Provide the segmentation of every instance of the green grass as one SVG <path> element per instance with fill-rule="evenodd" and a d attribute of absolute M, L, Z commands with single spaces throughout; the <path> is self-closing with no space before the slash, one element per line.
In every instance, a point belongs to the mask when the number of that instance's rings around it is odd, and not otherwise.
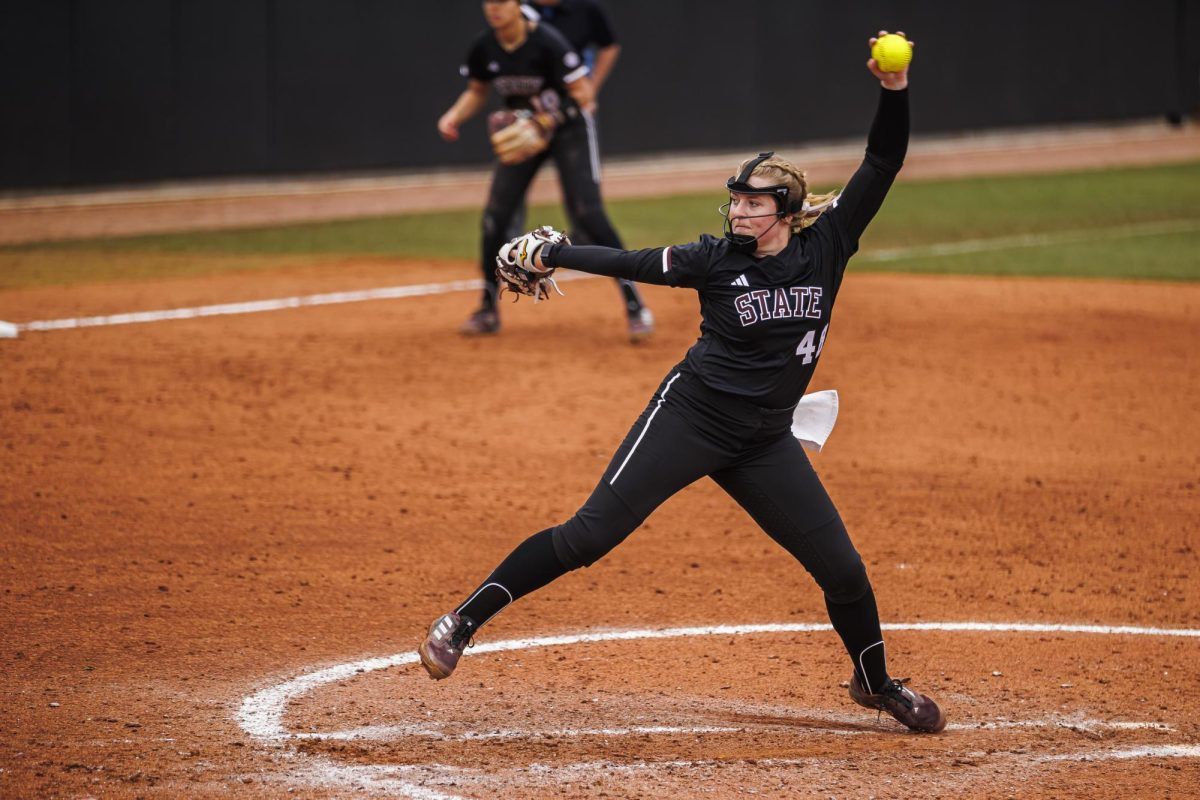
<path fill-rule="evenodd" d="M 1010 176 L 896 185 L 865 238 L 858 269 L 975 274 L 1034 275 L 1200 280 L 1200 234 L 1193 230 L 1130 236 L 1139 226 L 1160 221 L 1200 222 L 1200 162 L 1172 166 L 1030 176 Z M 403 258 L 478 259 L 479 211 L 458 211 L 253 229 L 116 238 L 0 247 L 0 288 L 190 275 L 328 261 L 330 257 L 381 256 Z M 609 211 L 628 248 L 692 241 L 702 232 L 718 233 L 721 223 L 715 209 L 724 197 L 717 187 L 710 193 L 663 198 L 613 201 Z M 872 250 L 916 248 L 933 244 L 1066 231 L 1095 231 L 1102 238 L 954 255 L 918 254 L 885 262 L 871 260 Z M 534 206 L 529 213 L 529 224 L 564 224 L 558 206 Z"/>
<path fill-rule="evenodd" d="M 1129 278 L 1164 280 L 1200 280 L 1200 220 L 1196 220 L 1192 229 L 1164 232 L 1154 231 L 1152 226 L 1136 226 L 1104 232 L 1099 230 L 1093 240 L 1056 242 L 1052 240 L 1032 246 L 1001 246 L 981 252 L 931 255 L 917 247 L 912 254 L 879 261 L 871 251 L 864 252 L 857 262 L 857 270 L 939 274 L 965 274 L 1058 277 Z"/>

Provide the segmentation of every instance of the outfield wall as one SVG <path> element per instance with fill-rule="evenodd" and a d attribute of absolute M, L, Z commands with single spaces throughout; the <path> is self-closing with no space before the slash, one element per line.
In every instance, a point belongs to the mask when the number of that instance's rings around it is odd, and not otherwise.
<path fill-rule="evenodd" d="M 0 30 L 0 189 L 66 187 L 220 176 L 391 170 L 485 163 L 489 156 L 481 123 L 468 125 L 456 146 L 440 141 L 433 124 L 465 84 L 456 67 L 483 22 L 478 2 L 389 0 L 7 0 Z M 940 0 L 862 1 L 840 5 L 795 0 L 608 0 L 624 50 L 601 100 L 602 150 L 609 154 L 742 148 L 865 134 L 875 90 L 862 65 L 871 28 L 904 28 L 918 42 L 913 104 L 916 130 L 945 131 L 1192 114 L 1200 103 L 1200 3 L 1183 0 L 1111 0 L 970 4 Z"/>

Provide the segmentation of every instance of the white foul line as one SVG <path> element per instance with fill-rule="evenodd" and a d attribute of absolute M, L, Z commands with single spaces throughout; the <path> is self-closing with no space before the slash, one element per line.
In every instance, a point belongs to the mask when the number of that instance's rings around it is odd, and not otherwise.
<path fill-rule="evenodd" d="M 45 331 L 156 322 L 161 321 L 256 313 L 306 307 L 421 296 L 482 289 L 482 279 L 387 287 L 366 290 L 341 292 L 172 309 L 135 312 L 98 316 L 34 321 L 16 324 L 17 331 Z"/>
<path fill-rule="evenodd" d="M 175 320 L 258 313 L 309 307 L 434 295 L 483 289 L 481 278 L 448 282 L 393 286 L 363 290 L 349 291 L 170 309 L 153 310 L 106 315 L 13 323 L 0 321 L 0 338 L 4 338 L 5 325 L 11 337 L 25 331 L 47 331 L 146 323 Z M 556 278 L 559 282 L 588 279 L 596 276 L 564 270 L 565 274 Z"/>
<path fill-rule="evenodd" d="M 15 323 L 0 320 L 0 338 L 14 338 L 24 331 L 51 331 L 267 312 L 307 307 L 433 295 L 482 289 L 482 279 L 396 286 L 371 289 L 181 308 Z M 1104 230 L 1079 230 L 971 240 L 901 248 L 866 251 L 856 257 L 857 262 L 883 262 L 917 258 L 925 258 L 1011 249 L 1186 232 L 1200 230 L 1200 221 L 1176 220 L 1128 225 Z M 596 276 L 565 271 L 558 281 L 581 280 Z"/>

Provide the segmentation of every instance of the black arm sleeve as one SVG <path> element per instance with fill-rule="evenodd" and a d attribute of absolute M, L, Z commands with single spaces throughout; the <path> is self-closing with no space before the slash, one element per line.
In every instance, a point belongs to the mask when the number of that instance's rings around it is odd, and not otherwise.
<path fill-rule="evenodd" d="M 866 157 L 839 197 L 837 210 L 844 224 L 844 231 L 853 250 L 868 224 L 878 211 L 897 174 L 901 168 L 906 154 L 909 135 L 909 106 L 907 89 L 897 91 L 882 89 L 876 115 L 869 133 Z"/>
<path fill-rule="evenodd" d="M 541 255 L 543 264 L 549 267 L 567 267 L 593 274 L 625 279 L 648 284 L 668 285 L 664 268 L 664 247 L 632 251 L 598 246 L 576 246 L 559 244 L 550 246 Z"/>

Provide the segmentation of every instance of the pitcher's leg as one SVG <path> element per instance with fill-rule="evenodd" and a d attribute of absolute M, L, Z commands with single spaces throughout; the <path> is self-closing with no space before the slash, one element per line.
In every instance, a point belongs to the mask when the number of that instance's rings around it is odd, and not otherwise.
<path fill-rule="evenodd" d="M 716 474 L 714 478 L 772 538 L 801 563 L 822 589 L 829 616 L 853 663 L 855 672 L 870 686 L 879 687 L 888 679 L 877 608 L 865 568 L 838 513 L 808 463 L 787 459 L 785 464 L 743 466 Z"/>
<path fill-rule="evenodd" d="M 708 440 L 696 436 L 693 428 L 673 410 L 664 407 L 674 375 L 665 380 L 623 441 L 594 491 L 578 512 L 562 524 L 533 535 L 523 542 L 454 610 L 435 621 L 419 651 L 423 665 L 436 680 L 450 676 L 474 633 L 504 607 L 574 569 L 590 565 L 624 541 L 658 505 L 678 491 L 718 466 L 725 455 L 715 450 Z"/>
<path fill-rule="evenodd" d="M 644 518 L 636 515 L 602 482 L 578 511 L 566 522 L 532 535 L 514 549 L 454 612 L 468 619 L 473 629 L 481 627 L 506 606 L 548 584 L 570 571 L 583 566 L 589 566 L 618 545 L 641 524 Z"/>
<path fill-rule="evenodd" d="M 798 441 L 787 435 L 779 438 L 736 466 L 717 473 L 713 477 L 751 516 L 763 530 L 802 564 L 823 591 L 831 619 L 855 664 L 855 672 L 862 672 L 869 685 L 879 686 L 886 680 L 878 616 L 864 565 L 837 511 Z"/>
<path fill-rule="evenodd" d="M 942 731 L 947 719 L 938 705 L 926 695 L 918 694 L 888 676 L 876 601 L 862 561 L 851 541 L 842 521 L 798 441 L 787 434 L 754 454 L 753 458 L 713 475 L 714 479 L 740 503 L 769 535 L 804 565 L 824 592 L 829 617 L 853 663 L 850 696 L 859 705 L 884 710 L 911 729 L 926 732 Z"/>

